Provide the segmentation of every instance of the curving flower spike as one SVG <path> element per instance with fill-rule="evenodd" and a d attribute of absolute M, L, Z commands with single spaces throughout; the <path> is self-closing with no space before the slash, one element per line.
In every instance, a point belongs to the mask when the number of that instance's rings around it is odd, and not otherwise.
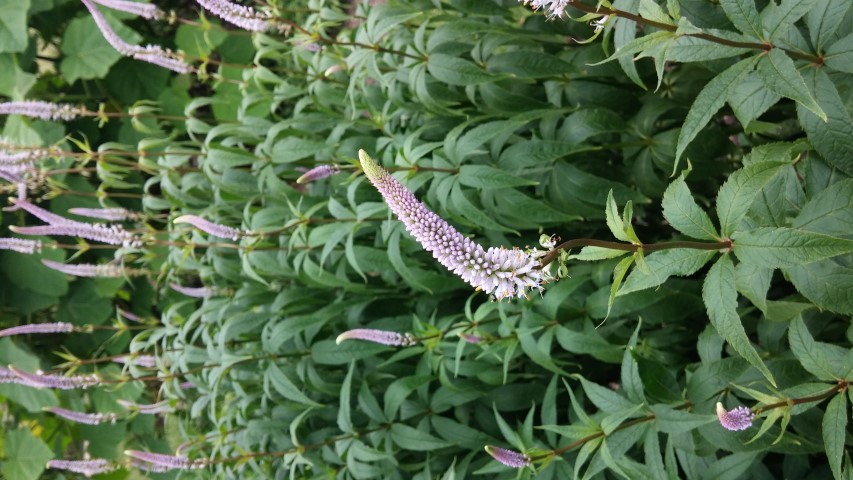
<path fill-rule="evenodd" d="M 152 3 L 143 3 L 124 0 L 93 0 L 97 3 L 108 8 L 134 14 L 150 20 L 157 20 L 165 17 L 165 13 L 156 5 Z"/>
<path fill-rule="evenodd" d="M 121 266 L 112 264 L 65 264 L 46 259 L 42 259 L 42 263 L 49 268 L 69 275 L 81 277 L 112 278 L 119 278 L 125 276 L 133 276 L 141 274 L 141 271 L 126 269 Z"/>
<path fill-rule="evenodd" d="M 336 345 L 344 341 L 354 339 L 363 340 L 384 345 L 393 346 L 411 346 L 416 344 L 417 340 L 409 333 L 402 334 L 397 332 L 388 331 L 376 329 L 353 329 L 340 334 L 336 339 Z"/>
<path fill-rule="evenodd" d="M 8 250 L 26 254 L 33 254 L 41 251 L 42 247 L 42 242 L 38 240 L 34 240 L 15 238 L 0 238 L 0 250 Z"/>
<path fill-rule="evenodd" d="M 170 287 L 174 290 L 184 295 L 195 298 L 206 298 L 212 296 L 216 294 L 216 290 L 210 287 L 188 287 L 175 283 L 170 283 Z"/>
<path fill-rule="evenodd" d="M 240 236 L 245 234 L 241 230 L 219 224 L 214 223 L 195 215 L 182 215 L 173 220 L 174 224 L 186 223 L 191 225 L 208 234 L 223 238 L 227 238 L 235 241 L 239 239 Z"/>
<path fill-rule="evenodd" d="M 270 19 L 271 15 L 267 12 L 259 12 L 250 7 L 233 3 L 227 0 L 196 0 L 198 4 L 215 15 L 232 24 L 246 30 L 252 31 L 263 32 L 269 29 L 271 25 Z"/>
<path fill-rule="evenodd" d="M 516 468 L 522 468 L 531 465 L 531 460 L 528 455 L 515 451 L 493 446 L 486 446 L 485 451 L 491 455 L 497 461 L 509 467 Z"/>
<path fill-rule="evenodd" d="M 527 297 L 527 290 L 541 290 L 543 284 L 551 278 L 541 269 L 538 261 L 535 257 L 516 248 L 492 247 L 487 250 L 462 234 L 416 199 L 413 193 L 372 159 L 364 150 L 359 150 L 359 156 L 362 167 L 367 177 L 380 193 L 391 210 L 404 225 L 409 233 L 444 266 L 474 287 L 483 291 L 498 300 L 515 297 Z"/>
<path fill-rule="evenodd" d="M 41 323 L 21 325 L 0 330 L 0 337 L 3 337 L 17 335 L 38 334 L 57 333 L 66 333 L 74 331 L 74 325 L 63 322 L 54 322 L 52 323 Z"/>
<path fill-rule="evenodd" d="M 752 426 L 755 415 L 748 407 L 743 406 L 737 407 L 731 410 L 727 411 L 720 401 L 716 403 L 716 413 L 721 425 L 726 429 L 730 431 L 739 431 L 747 429 Z"/>
<path fill-rule="evenodd" d="M 35 373 L 31 373 L 20 370 L 9 364 L 8 369 L 22 380 L 23 384 L 37 388 L 47 388 L 63 390 L 83 389 L 100 384 L 101 379 L 97 374 L 86 375 L 66 376 L 50 374 L 45 374 L 40 371 Z"/>
<path fill-rule="evenodd" d="M 4 102 L 0 103 L 0 113 L 5 115 L 14 114 L 46 120 L 60 120 L 69 121 L 87 113 L 84 107 L 67 104 L 56 104 L 44 101 L 26 100 L 28 101 Z"/>
<path fill-rule="evenodd" d="M 125 408 L 129 410 L 144 414 L 153 415 L 167 413 L 174 411 L 171 401 L 166 400 L 152 404 L 139 404 L 129 401 L 119 399 L 117 402 Z"/>
<path fill-rule="evenodd" d="M 116 413 L 89 413 L 73 411 L 58 407 L 50 407 L 45 409 L 45 410 L 70 421 L 82 424 L 95 425 L 108 422 L 115 423 L 118 417 Z"/>
<path fill-rule="evenodd" d="M 203 460 L 197 460 L 193 461 L 186 457 L 182 456 L 170 455 L 134 450 L 125 450 L 124 453 L 133 459 L 141 461 L 156 467 L 163 467 L 169 470 L 174 470 L 176 469 L 185 470 L 201 468 L 206 464 Z"/>
<path fill-rule="evenodd" d="M 157 368 L 156 356 L 149 354 L 130 354 L 128 355 L 122 355 L 111 358 L 114 363 L 129 365 L 145 368 Z"/>
<path fill-rule="evenodd" d="M 47 468 L 54 469 L 63 470 L 81 474 L 87 477 L 112 472 L 120 467 L 105 459 L 71 460 L 54 459 L 47 462 Z"/>
<path fill-rule="evenodd" d="M 106 220 L 111 221 L 119 221 L 132 220 L 138 218 L 139 214 L 120 207 L 113 207 L 109 208 L 73 208 L 69 209 L 69 213 L 81 216 Z"/>

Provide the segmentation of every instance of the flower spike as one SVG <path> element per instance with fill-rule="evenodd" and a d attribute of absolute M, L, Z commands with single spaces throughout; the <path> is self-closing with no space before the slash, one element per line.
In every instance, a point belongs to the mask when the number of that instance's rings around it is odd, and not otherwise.
<path fill-rule="evenodd" d="M 716 403 L 716 412 L 721 425 L 726 429 L 730 431 L 738 431 L 747 429 L 752 426 L 753 420 L 755 416 L 748 407 L 742 406 L 726 411 L 725 407 L 719 402 Z"/>
<path fill-rule="evenodd" d="M 521 468 L 531 465 L 531 460 L 528 455 L 515 451 L 498 447 L 490 446 L 486 446 L 485 449 L 495 460 L 509 467 L 516 468 Z"/>
<path fill-rule="evenodd" d="M 345 332 L 339 335 L 336 340 L 336 345 L 346 340 L 355 339 L 368 341 L 384 345 L 393 346 L 411 346 L 416 344 L 417 340 L 409 333 L 402 334 L 397 332 L 387 331 L 375 329 L 354 329 Z"/>
<path fill-rule="evenodd" d="M 443 265 L 475 288 L 493 296 L 498 300 L 515 297 L 526 297 L 528 289 L 542 290 L 542 284 L 550 279 L 547 273 L 539 268 L 539 263 L 534 256 L 516 248 L 492 247 L 487 250 L 462 234 L 416 199 L 413 193 L 372 159 L 364 150 L 359 150 L 359 160 L 367 177 L 380 193 L 391 210 L 404 225 L 410 234 Z"/>

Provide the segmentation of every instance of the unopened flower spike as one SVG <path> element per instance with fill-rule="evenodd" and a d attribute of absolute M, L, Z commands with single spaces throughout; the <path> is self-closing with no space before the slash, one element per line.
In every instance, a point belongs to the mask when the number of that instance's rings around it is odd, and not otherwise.
<path fill-rule="evenodd" d="M 322 166 L 314 167 L 306 172 L 295 181 L 299 184 L 305 184 L 319 180 L 330 176 L 340 172 L 340 168 L 336 165 L 320 165 Z"/>
<path fill-rule="evenodd" d="M 487 250 L 462 234 L 416 199 L 413 193 L 372 159 L 364 150 L 359 150 L 359 156 L 362 167 L 367 177 L 380 193 L 390 209 L 405 226 L 408 232 L 445 267 L 477 289 L 481 290 L 497 299 L 527 297 L 528 290 L 542 290 L 542 285 L 552 278 L 541 268 L 536 255 L 525 252 L 517 248 L 492 247 Z"/>
<path fill-rule="evenodd" d="M 336 340 L 337 345 L 346 340 L 362 340 L 389 346 L 411 346 L 416 344 L 417 340 L 409 333 L 401 333 L 375 329 L 353 329 L 340 334 Z"/>
<path fill-rule="evenodd" d="M 737 407 L 731 410 L 727 411 L 720 401 L 716 403 L 716 412 L 721 425 L 726 429 L 730 431 L 739 431 L 747 429 L 752 426 L 755 415 L 748 407 L 743 406 Z"/>
<path fill-rule="evenodd" d="M 491 446 L 486 446 L 485 451 L 491 455 L 497 461 L 509 467 L 516 468 L 522 468 L 531 465 L 531 460 L 528 455 L 515 451 L 499 447 Z"/>

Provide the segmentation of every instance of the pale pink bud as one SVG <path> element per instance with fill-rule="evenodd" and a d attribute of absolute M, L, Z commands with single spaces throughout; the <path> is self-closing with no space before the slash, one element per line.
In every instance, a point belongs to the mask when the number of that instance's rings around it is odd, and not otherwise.
<path fill-rule="evenodd" d="M 3 337 L 17 335 L 38 334 L 53 333 L 65 333 L 74 331 L 74 327 L 71 323 L 57 322 L 54 323 L 47 323 L 27 324 L 0 330 L 0 337 Z"/>
<path fill-rule="evenodd" d="M 353 329 L 340 334 L 336 340 L 337 345 L 346 340 L 357 339 L 390 346 L 411 346 L 416 344 L 417 340 L 409 333 L 402 334 L 397 332 L 387 331 L 375 329 Z"/>
<path fill-rule="evenodd" d="M 317 167 L 310 169 L 295 181 L 299 184 L 305 184 L 319 180 L 340 172 L 340 168 L 336 165 L 322 165 Z"/>

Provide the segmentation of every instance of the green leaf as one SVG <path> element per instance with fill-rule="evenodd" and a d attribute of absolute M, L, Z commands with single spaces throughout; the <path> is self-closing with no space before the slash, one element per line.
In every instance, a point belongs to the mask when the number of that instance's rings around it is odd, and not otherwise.
<path fill-rule="evenodd" d="M 822 120 L 799 104 L 797 110 L 799 120 L 808 137 L 810 142 L 827 163 L 839 169 L 848 175 L 853 176 L 853 157 L 850 153 L 853 149 L 853 120 L 850 115 L 841 96 L 833 83 L 822 69 L 809 69 L 804 78 L 811 90 L 826 113 L 826 121 Z M 853 73 L 852 67 L 849 73 Z"/>
<path fill-rule="evenodd" d="M 853 252 L 853 240 L 845 239 L 792 228 L 761 227 L 752 230 L 737 232 L 732 236 L 734 241 L 733 250 L 740 261 L 768 268 L 788 267 L 807 264 L 847 253 Z"/>
<path fill-rule="evenodd" d="M 605 320 L 608 317 L 613 305 L 616 296 L 623 279 L 637 257 L 632 256 L 623 259 L 618 263 L 614 269 L 613 279 L 608 300 L 607 312 L 605 316 Z"/>
<path fill-rule="evenodd" d="M 728 478 L 738 478 L 745 474 L 753 464 L 758 456 L 758 452 L 737 452 L 724 457 L 711 464 L 704 473 L 703 478 L 713 479 Z"/>
<path fill-rule="evenodd" d="M 816 4 L 806 15 L 806 23 L 810 37 L 811 42 L 818 52 L 821 52 L 828 41 L 832 39 L 839 26 L 840 26 L 847 12 L 853 4 L 853 2 L 849 2 L 836 0 L 819 0 Z"/>
<path fill-rule="evenodd" d="M 289 163 L 315 156 L 324 153 L 331 148 L 327 143 L 294 136 L 291 136 L 276 142 L 272 150 L 272 159 L 274 163 Z"/>
<path fill-rule="evenodd" d="M 505 227 L 493 219 L 493 217 L 484 212 L 470 201 L 457 182 L 452 185 L 450 198 L 452 209 L 457 212 L 482 229 L 488 229 L 516 233 L 514 230 Z"/>
<path fill-rule="evenodd" d="M 499 80 L 502 76 L 488 73 L 470 61 L 455 56 L 439 53 L 434 53 L 429 56 L 427 65 L 429 73 L 439 81 L 452 85 L 466 86 L 480 84 Z"/>
<path fill-rule="evenodd" d="M 761 267 L 748 263 L 741 262 L 737 265 L 735 270 L 736 276 L 736 287 L 739 293 L 748 299 L 763 312 L 767 312 L 767 302 L 766 297 L 770 287 L 773 271 L 773 269 Z"/>
<path fill-rule="evenodd" d="M 61 72 L 68 82 L 73 82 L 79 79 L 93 79 L 104 78 L 112 66 L 121 58 L 121 54 L 117 51 L 105 40 L 91 16 L 87 15 L 72 20 L 66 29 L 61 44 L 61 50 L 64 55 L 60 67 Z M 130 44 L 136 44 L 142 39 L 139 35 L 111 17 L 108 12 L 102 11 L 109 23 L 120 37 Z"/>
<path fill-rule="evenodd" d="M 643 272 L 638 269 L 634 269 L 627 278 L 618 292 L 619 296 L 629 293 L 655 287 L 662 284 L 672 275 L 681 276 L 688 276 L 696 272 L 715 256 L 717 252 L 682 248 L 657 251 L 645 256 L 645 262 L 650 272 L 649 274 Z"/>
<path fill-rule="evenodd" d="M 720 0 L 720 5 L 723 9 L 726 15 L 735 27 L 743 33 L 758 39 L 762 39 L 763 35 L 762 28 L 758 11 L 755 5 L 755 0 Z"/>
<path fill-rule="evenodd" d="M 508 170 L 522 169 L 528 167 L 537 167 L 550 166 L 555 160 L 575 154 L 597 150 L 599 148 L 587 145 L 578 145 L 563 141 L 550 141 L 534 139 L 513 144 L 502 151 L 498 162 L 500 166 Z"/>
<path fill-rule="evenodd" d="M 788 332 L 788 340 L 792 352 L 804 369 L 819 379 L 825 381 L 835 381 L 842 380 L 853 370 L 853 365 L 845 365 L 844 359 L 848 352 L 839 346 L 818 342 L 814 340 L 801 316 L 797 315 L 791 322 Z"/>
<path fill-rule="evenodd" d="M 454 445 L 452 443 L 444 441 L 425 432 L 416 429 L 407 425 L 396 423 L 391 426 L 390 432 L 392 441 L 404 449 L 416 451 L 428 451 L 438 449 Z"/>
<path fill-rule="evenodd" d="M 284 397 L 289 400 L 306 405 L 314 407 L 322 407 L 322 404 L 316 402 L 303 393 L 287 376 L 283 371 L 274 364 L 270 364 L 266 371 L 266 376 L 270 381 L 272 386 Z"/>
<path fill-rule="evenodd" d="M 716 417 L 712 415 L 707 415 L 699 414 L 683 410 L 678 410 L 666 405 L 659 404 L 650 406 L 655 416 L 655 422 L 659 430 L 664 433 L 675 434 L 690 431 L 707 424 L 716 421 Z"/>
<path fill-rule="evenodd" d="M 834 478 L 838 480 L 842 479 L 842 462 L 844 457 L 846 430 L 848 422 L 848 415 L 847 398 L 842 392 L 834 396 L 827 406 L 822 421 L 822 434 L 827 456 Z"/>
<path fill-rule="evenodd" d="M 710 269 L 703 284 L 702 295 L 711 323 L 720 335 L 748 362 L 757 369 L 775 386 L 775 380 L 750 342 L 739 317 L 737 310 L 737 297 L 735 273 L 732 262 L 728 255 L 723 255 Z"/>
<path fill-rule="evenodd" d="M 664 193 L 662 201 L 663 215 L 673 228 L 686 235 L 694 238 L 708 240 L 719 240 L 720 237 L 708 214 L 697 205 L 686 183 L 683 174 L 671 183 Z"/>
<path fill-rule="evenodd" d="M 311 357 L 317 364 L 326 365 L 342 365 L 350 363 L 351 361 L 375 356 L 380 352 L 389 350 L 389 347 L 368 342 L 362 341 L 350 341 L 344 342 L 338 345 L 332 340 L 325 340 L 314 343 L 311 347 Z"/>
<path fill-rule="evenodd" d="M 40 259 L 44 258 L 60 262 L 65 260 L 63 251 L 46 250 L 39 254 L 31 255 L 23 255 L 12 252 L 0 252 L 0 269 L 7 274 L 13 274 L 12 278 L 16 287 L 51 297 L 58 297 L 67 293 L 69 285 L 65 275 L 43 265 Z"/>
<path fill-rule="evenodd" d="M 8 430 L 4 436 L 4 446 L 5 452 L 2 472 L 6 479 L 25 480 L 37 480 L 45 468 L 47 461 L 54 458 L 53 451 L 41 439 L 34 436 L 29 429 Z"/>
<path fill-rule="evenodd" d="M 625 231 L 625 225 L 622 219 L 617 205 L 613 196 L 613 190 L 611 189 L 608 194 L 606 208 L 606 222 L 608 227 L 616 239 L 626 242 L 631 241 Z"/>
<path fill-rule="evenodd" d="M 635 349 L 637 344 L 639 332 L 642 325 L 642 320 L 636 323 L 638 324 L 627 344 L 623 356 L 620 371 L 620 377 L 622 388 L 629 400 L 638 404 L 642 404 L 646 401 L 641 376 L 640 378 L 638 363 L 634 356 Z"/>
<path fill-rule="evenodd" d="M 553 55 L 536 51 L 522 50 L 495 54 L 489 57 L 486 63 L 489 72 L 510 74 L 514 77 L 525 79 L 558 76 L 575 71 L 577 68 Z"/>
<path fill-rule="evenodd" d="M 654 0 L 640 0 L 638 11 L 641 17 L 657 22 L 672 25 L 674 25 L 672 20 Z"/>
<path fill-rule="evenodd" d="M 853 73 L 853 32 L 830 45 L 825 53 L 824 60 L 826 66 L 839 71 L 847 73 Z"/>
<path fill-rule="evenodd" d="M 691 106 L 685 119 L 678 137 L 675 160 L 672 171 L 675 171 L 679 160 L 690 142 L 696 137 L 709 121 L 726 102 L 734 89 L 741 81 L 743 77 L 753 69 L 760 57 L 751 56 L 733 65 L 712 79 L 700 92 Z"/>
<path fill-rule="evenodd" d="M 604 412 L 614 414 L 618 414 L 636 407 L 634 403 L 613 390 L 589 381 L 581 376 L 578 376 L 587 397 L 598 409 Z"/>
<path fill-rule="evenodd" d="M 23 100 L 27 93 L 36 82 L 36 75 L 25 72 L 21 69 L 15 56 L 11 54 L 2 54 L 0 57 L 0 71 L 4 71 L 4 75 L 0 77 L 0 94 L 9 97 L 13 100 Z"/>
<path fill-rule="evenodd" d="M 794 64 L 793 60 L 779 48 L 772 48 L 767 55 L 761 56 L 757 69 L 760 78 L 768 89 L 782 96 L 793 100 L 816 115 L 826 123 L 827 115 L 812 95 L 799 71 Z"/>
<path fill-rule="evenodd" d="M 793 28 L 795 23 L 802 17 L 811 10 L 818 0 L 781 0 L 780 5 L 772 2 L 762 11 L 761 18 L 762 25 L 767 33 L 770 40 L 777 40 L 784 37 L 788 29 Z"/>
<path fill-rule="evenodd" d="M 784 269 L 784 273 L 800 293 L 820 308 L 847 315 L 853 315 L 853 267 L 832 259 L 828 259 L 808 264 L 804 266 L 792 267 Z"/>
<path fill-rule="evenodd" d="M 460 168 L 459 179 L 459 183 L 471 187 L 489 189 L 533 185 L 539 184 L 538 182 L 512 175 L 504 171 L 490 166 L 480 165 L 464 165 Z"/>
<path fill-rule="evenodd" d="M 0 0 L 0 12 L 4 12 L 0 16 L 0 53 L 7 52 L 21 52 L 25 50 L 28 42 L 27 33 L 27 12 L 30 6 L 30 0 Z"/>
<path fill-rule="evenodd" d="M 391 419 L 395 418 L 400 408 L 410 394 L 419 388 L 429 384 L 433 377 L 428 375 L 415 375 L 400 378 L 391 383 L 385 390 L 384 399 L 384 413 L 386 418 Z"/>
<path fill-rule="evenodd" d="M 57 320 L 78 325 L 101 325 L 115 312 L 111 299 L 102 297 L 96 293 L 96 282 L 92 279 L 77 279 L 71 286 L 70 293 L 63 298 L 57 313 Z"/>
<path fill-rule="evenodd" d="M 781 99 L 781 96 L 769 90 L 760 79 L 757 73 L 753 71 L 748 74 L 739 85 L 737 85 L 731 93 L 728 102 L 738 120 L 743 126 L 748 128 L 751 123 L 766 112 Z"/>
<path fill-rule="evenodd" d="M 738 227 L 741 221 L 748 211 L 755 197 L 761 190 L 787 163 L 778 162 L 762 162 L 764 163 L 751 164 L 733 173 L 720 189 L 717 196 L 717 203 L 716 208 L 721 227 L 722 237 L 729 237 Z"/>
<path fill-rule="evenodd" d="M 616 54 L 624 50 L 630 50 L 626 47 L 635 41 L 637 30 L 635 21 L 624 18 L 617 18 L 614 20 L 613 33 L 614 45 Z M 636 63 L 632 57 L 633 53 L 624 55 L 620 55 L 616 58 L 620 66 L 631 81 L 645 90 L 646 88 L 638 73 Z M 634 14 L 638 14 L 638 6 L 636 1 L 632 0 L 617 0 L 612 3 L 614 8 Z M 654 32 L 648 35 L 657 35 L 661 32 Z"/>
<path fill-rule="evenodd" d="M 847 179 L 833 184 L 821 191 L 804 205 L 790 226 L 794 228 L 835 236 L 853 236 L 853 179 Z"/>

